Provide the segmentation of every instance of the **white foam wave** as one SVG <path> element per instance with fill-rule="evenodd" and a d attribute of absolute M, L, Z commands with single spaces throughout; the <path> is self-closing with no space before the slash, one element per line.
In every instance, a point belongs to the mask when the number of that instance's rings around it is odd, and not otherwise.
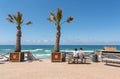
<path fill-rule="evenodd" d="M 59 50 L 62 52 L 73 52 L 75 50 Z M 90 53 L 95 52 L 92 50 L 83 50 L 83 52 Z M 79 50 L 78 49 L 78 51 L 79 51 Z"/>
<path fill-rule="evenodd" d="M 51 50 L 46 50 L 43 52 L 51 52 Z"/>
<path fill-rule="evenodd" d="M 75 50 L 59 50 L 62 52 L 73 52 Z"/>
<path fill-rule="evenodd" d="M 44 50 L 42 49 L 36 49 L 32 50 L 22 50 L 22 52 L 30 51 L 31 52 L 36 52 Z"/>
<path fill-rule="evenodd" d="M 43 57 L 50 56 L 50 54 L 36 54 L 37 57 Z"/>
<path fill-rule="evenodd" d="M 25 52 L 29 51 L 31 50 L 22 50 L 20 51 Z"/>
<path fill-rule="evenodd" d="M 91 53 L 95 51 L 90 50 L 86 50 L 82 52 Z"/>
<path fill-rule="evenodd" d="M 12 49 L 4 49 L 2 50 L 10 51 Z"/>
<path fill-rule="evenodd" d="M 40 51 L 44 49 L 34 49 Z"/>

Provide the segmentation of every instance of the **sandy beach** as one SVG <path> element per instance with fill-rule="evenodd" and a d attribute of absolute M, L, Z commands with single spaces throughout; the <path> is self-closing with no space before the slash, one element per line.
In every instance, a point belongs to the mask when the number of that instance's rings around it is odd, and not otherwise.
<path fill-rule="evenodd" d="M 113 66 L 109 66 L 105 65 L 106 64 L 102 62 L 100 63 L 93 63 L 93 62 L 90 64 L 68 64 L 67 62 L 59 63 L 53 63 L 49 60 L 47 59 L 42 60 L 41 62 L 37 61 L 29 62 L 7 62 L 3 64 L 0 64 L 0 79 L 120 79 L 120 67 Z"/>

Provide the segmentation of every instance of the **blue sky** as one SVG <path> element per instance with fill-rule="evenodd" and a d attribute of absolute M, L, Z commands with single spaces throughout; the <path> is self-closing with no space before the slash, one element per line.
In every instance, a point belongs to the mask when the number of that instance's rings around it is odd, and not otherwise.
<path fill-rule="evenodd" d="M 32 20 L 33 24 L 29 26 L 22 26 L 22 34 L 23 32 L 22 39 L 22 44 L 26 44 L 49 45 L 53 45 L 55 41 L 56 35 L 56 29 L 53 23 L 49 22 L 47 19 L 49 16 L 49 11 L 56 12 L 58 8 L 61 8 L 63 11 L 63 17 L 62 21 L 66 20 L 68 18 L 66 17 L 72 16 L 75 18 L 74 21 L 68 24 L 68 23 L 63 24 L 61 27 L 61 33 L 62 31 L 61 38 L 61 44 L 67 44 L 88 45 L 93 44 L 91 45 L 102 44 L 106 44 L 104 45 L 113 44 L 119 44 L 120 46 L 120 35 L 119 37 L 120 31 L 120 0 L 0 0 L 0 43 L 1 45 L 6 44 L 13 44 L 14 46 L 16 39 L 16 25 L 8 22 L 6 19 L 8 14 L 15 14 L 19 11 L 22 13 L 25 20 L 25 22 L 30 20 L 31 22 Z"/>

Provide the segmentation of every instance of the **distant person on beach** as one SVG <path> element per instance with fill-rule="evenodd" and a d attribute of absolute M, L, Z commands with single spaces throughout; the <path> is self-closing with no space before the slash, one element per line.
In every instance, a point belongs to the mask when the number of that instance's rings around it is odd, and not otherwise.
<path fill-rule="evenodd" d="M 73 57 L 76 58 L 77 60 L 78 63 L 79 53 L 76 48 L 75 48 L 73 52 Z M 74 60 L 75 63 L 75 59 Z"/>
<path fill-rule="evenodd" d="M 83 60 L 85 56 L 85 53 L 84 53 L 82 48 L 80 48 L 79 53 L 79 59 L 80 57 L 82 64 L 83 62 Z"/>

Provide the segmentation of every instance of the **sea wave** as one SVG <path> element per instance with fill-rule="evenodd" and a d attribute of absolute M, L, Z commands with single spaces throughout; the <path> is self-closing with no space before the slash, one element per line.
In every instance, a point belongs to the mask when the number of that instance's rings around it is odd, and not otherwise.
<path fill-rule="evenodd" d="M 73 52 L 75 50 L 70 50 L 66 49 L 68 50 L 59 50 L 62 52 Z M 83 50 L 83 52 L 88 52 L 86 53 L 90 52 L 91 53 L 95 51 L 91 50 Z M 78 51 L 79 51 L 79 50 L 78 49 Z"/>
<path fill-rule="evenodd" d="M 42 49 L 36 49 L 32 50 L 20 50 L 23 52 L 29 51 L 32 52 L 36 52 L 44 50 Z"/>
<path fill-rule="evenodd" d="M 95 51 L 89 50 L 85 50 L 82 52 L 91 53 Z"/>
<path fill-rule="evenodd" d="M 51 52 L 51 50 L 46 50 L 43 52 Z"/>
<path fill-rule="evenodd" d="M 35 54 L 35 56 L 40 57 L 44 57 L 52 55 L 50 54 Z"/>
<path fill-rule="evenodd" d="M 40 51 L 44 49 L 34 49 Z"/>
<path fill-rule="evenodd" d="M 68 50 L 62 50 L 62 52 L 73 52 L 75 50 L 70 50 L 66 49 Z"/>
<path fill-rule="evenodd" d="M 12 49 L 4 49 L 2 50 L 10 51 Z"/>

